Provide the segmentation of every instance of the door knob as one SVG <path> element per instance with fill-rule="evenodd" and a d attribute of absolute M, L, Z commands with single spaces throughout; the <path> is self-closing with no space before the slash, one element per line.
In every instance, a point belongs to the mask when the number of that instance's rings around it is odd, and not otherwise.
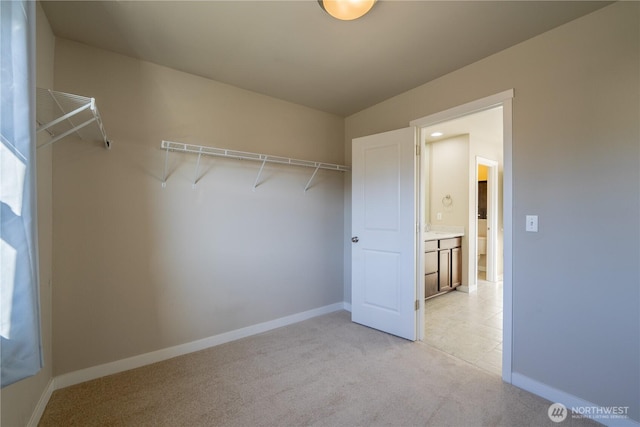
<path fill-rule="evenodd" d="M 352 237 L 351 240 L 353 243 L 357 243 L 359 240 L 360 239 L 356 236 L 354 237 Z"/>

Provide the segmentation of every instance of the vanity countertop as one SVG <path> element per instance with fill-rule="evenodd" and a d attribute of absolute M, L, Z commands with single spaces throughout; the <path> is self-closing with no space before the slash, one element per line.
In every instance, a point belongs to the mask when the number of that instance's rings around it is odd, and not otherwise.
<path fill-rule="evenodd" d="M 464 236 L 464 232 L 458 232 L 438 231 L 429 231 L 423 233 L 423 237 L 425 241 L 430 241 L 435 240 L 446 239 Z"/>

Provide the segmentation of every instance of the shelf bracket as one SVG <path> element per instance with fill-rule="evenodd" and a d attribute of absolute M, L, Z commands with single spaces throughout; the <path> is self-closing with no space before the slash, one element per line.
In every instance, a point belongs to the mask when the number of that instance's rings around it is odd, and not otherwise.
<path fill-rule="evenodd" d="M 47 129 L 70 118 L 79 113 L 87 109 L 91 108 L 91 104 L 87 104 L 80 107 L 75 110 L 64 115 L 55 120 L 41 126 L 36 129 L 36 133 Z"/>
<path fill-rule="evenodd" d="M 259 170 L 258 174 L 254 183 L 252 191 L 256 192 L 255 191 L 257 186 L 258 186 L 259 182 L 259 180 L 263 171 L 263 169 L 267 161 L 267 157 L 265 156 L 263 160 L 262 164 Z"/>
<path fill-rule="evenodd" d="M 167 173 L 168 163 L 169 147 L 167 147 L 166 150 L 165 154 L 164 169 L 162 183 L 162 187 L 164 188 L 166 187 L 166 183 Z"/>
<path fill-rule="evenodd" d="M 307 183 L 305 187 L 304 192 L 306 193 L 310 186 L 317 173 L 320 168 L 321 164 L 319 163 L 318 163 L 311 177 Z"/>
<path fill-rule="evenodd" d="M 200 149 L 200 151 L 198 154 L 198 155 L 195 172 L 194 180 L 192 186 L 193 190 L 194 188 L 195 190 L 198 179 L 198 174 L 200 163 L 202 153 L 202 149 Z"/>
<path fill-rule="evenodd" d="M 96 119 L 92 118 L 77 126 L 61 134 L 54 136 L 48 141 L 40 146 L 36 147 L 37 149 L 42 148 L 48 146 L 69 135 L 76 132 L 80 129 L 96 121 Z"/>

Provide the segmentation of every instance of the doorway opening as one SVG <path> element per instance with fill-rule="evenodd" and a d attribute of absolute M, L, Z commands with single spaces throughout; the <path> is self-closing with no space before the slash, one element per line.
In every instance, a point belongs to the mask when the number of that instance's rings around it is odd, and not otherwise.
<path fill-rule="evenodd" d="M 464 228 L 462 284 L 453 291 L 426 299 L 418 318 L 420 339 L 444 351 L 500 376 L 509 383 L 511 379 L 511 284 L 509 279 L 511 268 L 511 157 L 511 100 L 513 92 L 509 91 L 498 95 L 412 122 L 419 130 L 419 139 L 423 152 L 421 158 L 421 201 L 423 230 Z M 433 170 L 441 170 L 446 159 L 437 159 L 443 145 L 436 151 L 437 144 L 445 144 L 448 140 L 467 148 L 464 165 L 457 174 L 466 186 L 453 189 L 454 180 L 446 180 L 447 189 L 431 173 L 430 166 L 437 165 Z M 439 212 L 434 207 L 442 194 L 452 195 L 453 205 L 449 212 Z M 426 243 L 421 241 L 419 245 L 419 254 L 424 251 Z M 425 271 L 423 266 L 419 266 L 419 279 Z M 483 176 L 483 168 L 488 175 Z M 424 295 L 419 289 L 417 294 Z"/>
<path fill-rule="evenodd" d="M 476 222 L 475 234 L 476 242 L 476 280 L 482 280 L 492 282 L 497 282 L 501 280 L 503 264 L 503 251 L 502 238 L 503 234 L 501 211 L 502 180 L 500 178 L 500 173 L 503 156 L 502 138 L 496 130 L 496 138 L 493 148 L 495 159 L 489 159 L 484 157 L 476 156 L 475 161 L 475 169 L 476 173 L 474 182 L 477 182 L 474 205 Z M 498 126 L 497 122 L 489 126 Z"/>

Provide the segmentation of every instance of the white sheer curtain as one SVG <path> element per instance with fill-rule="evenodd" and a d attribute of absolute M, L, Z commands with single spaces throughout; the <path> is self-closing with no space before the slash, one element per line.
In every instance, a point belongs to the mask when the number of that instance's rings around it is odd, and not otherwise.
<path fill-rule="evenodd" d="M 6 386 L 38 372 L 42 366 L 39 312 L 35 181 L 35 98 L 35 1 L 11 1 L 1 0 L 0 5 L 0 93 L 1 99 L 0 110 L 0 288 L 1 386 Z"/>

